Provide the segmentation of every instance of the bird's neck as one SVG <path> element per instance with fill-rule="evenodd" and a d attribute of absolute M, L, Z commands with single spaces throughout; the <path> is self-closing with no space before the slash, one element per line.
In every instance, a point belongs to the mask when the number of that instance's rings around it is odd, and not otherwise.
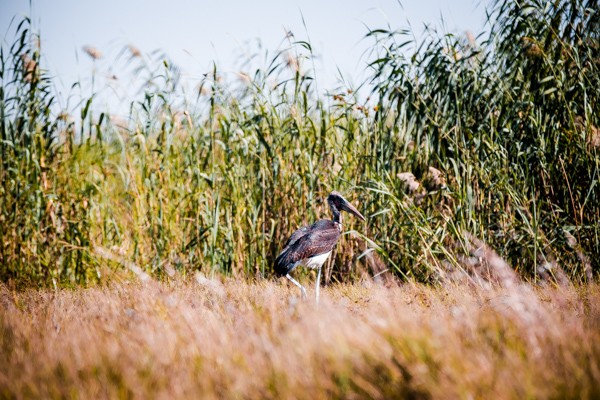
<path fill-rule="evenodd" d="M 333 221 L 340 224 L 341 226 L 342 221 L 342 217 L 340 212 L 334 204 L 330 204 L 330 206 L 333 216 Z"/>

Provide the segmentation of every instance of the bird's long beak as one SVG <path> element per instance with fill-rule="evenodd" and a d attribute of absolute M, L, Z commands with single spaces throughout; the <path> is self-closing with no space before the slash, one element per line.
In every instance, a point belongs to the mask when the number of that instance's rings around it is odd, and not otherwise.
<path fill-rule="evenodd" d="M 350 203 L 348 201 L 344 201 L 344 202 L 341 208 L 342 209 L 354 215 L 363 221 L 365 221 L 365 217 Z"/>

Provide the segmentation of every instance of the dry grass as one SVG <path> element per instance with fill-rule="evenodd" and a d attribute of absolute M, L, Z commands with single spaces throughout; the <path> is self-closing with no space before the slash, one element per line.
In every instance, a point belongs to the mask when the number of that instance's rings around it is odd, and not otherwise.
<path fill-rule="evenodd" d="M 200 279 L 190 282 L 131 284 L 113 284 L 109 287 L 71 290 L 14 292 L 5 286 L 0 286 L 0 398 L 309 398 L 598 398 L 600 394 L 600 292 L 599 286 L 565 289 L 518 287 L 510 289 L 476 289 L 466 286 L 436 288 L 408 285 L 388 289 L 368 284 L 328 287 L 323 290 L 322 304 L 318 309 L 310 302 L 298 302 L 297 291 L 281 282 L 246 283 L 236 280 L 215 281 Z"/>

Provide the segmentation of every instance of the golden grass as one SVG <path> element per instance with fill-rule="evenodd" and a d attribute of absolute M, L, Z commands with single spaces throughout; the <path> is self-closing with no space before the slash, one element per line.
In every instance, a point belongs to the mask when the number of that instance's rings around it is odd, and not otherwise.
<path fill-rule="evenodd" d="M 288 399 L 351 398 L 589 398 L 600 396 L 600 290 L 598 286 L 567 289 L 476 289 L 464 286 L 437 288 L 408 285 L 389 289 L 369 284 L 343 285 L 324 288 L 318 309 L 311 301 L 299 302 L 297 290 L 281 282 L 246 283 L 236 280 L 215 281 L 202 278 L 189 282 L 131 284 L 113 284 L 105 288 L 16 292 L 0 285 L 0 398 L 284 398 Z"/>

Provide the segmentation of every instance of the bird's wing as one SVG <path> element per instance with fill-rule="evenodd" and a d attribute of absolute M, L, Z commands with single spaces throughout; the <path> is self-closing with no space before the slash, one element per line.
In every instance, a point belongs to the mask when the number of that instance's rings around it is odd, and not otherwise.
<path fill-rule="evenodd" d="M 321 220 L 310 226 L 302 228 L 294 232 L 288 241 L 285 248 L 277 258 L 275 264 L 275 270 L 279 275 L 286 275 L 295 263 L 308 257 L 326 253 L 332 250 L 332 249 L 339 239 L 340 231 L 338 227 L 333 221 L 325 220 Z"/>
<path fill-rule="evenodd" d="M 290 246 L 294 244 L 297 240 L 304 236 L 309 230 L 312 226 L 306 226 L 300 228 L 293 232 L 289 239 L 287 241 L 284 247 L 284 251 Z"/>

